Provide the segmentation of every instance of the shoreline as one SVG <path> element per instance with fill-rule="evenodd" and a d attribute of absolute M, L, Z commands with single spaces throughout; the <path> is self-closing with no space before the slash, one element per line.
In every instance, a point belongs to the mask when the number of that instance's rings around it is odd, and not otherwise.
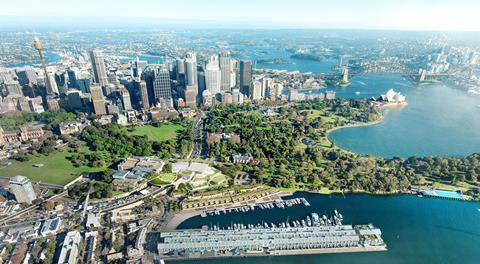
<path fill-rule="evenodd" d="M 351 154 L 358 155 L 362 155 L 357 153 L 356 153 L 338 146 L 336 145 L 334 141 L 329 138 L 330 134 L 335 131 L 343 129 L 352 128 L 358 127 L 371 126 L 379 124 L 384 121 L 385 118 L 383 114 L 377 119 L 378 120 L 367 122 L 359 122 L 351 123 L 344 125 L 327 129 L 325 137 L 327 141 L 331 144 L 334 144 L 334 147 L 336 147 L 342 150 Z"/>
<path fill-rule="evenodd" d="M 287 191 L 289 192 L 284 191 L 280 191 L 274 194 L 277 196 L 270 196 L 268 200 L 251 200 L 255 203 L 244 202 L 240 203 L 236 203 L 225 205 L 219 206 L 214 208 L 206 209 L 183 209 L 179 212 L 174 214 L 170 219 L 166 225 L 165 224 L 164 230 L 176 230 L 180 224 L 189 219 L 196 216 L 199 216 L 206 212 L 210 210 L 218 210 L 227 209 L 235 207 L 247 206 L 251 204 L 262 202 L 271 202 L 277 199 L 274 198 L 280 198 L 291 196 L 295 192 Z M 298 191 L 300 190 L 295 190 Z"/>

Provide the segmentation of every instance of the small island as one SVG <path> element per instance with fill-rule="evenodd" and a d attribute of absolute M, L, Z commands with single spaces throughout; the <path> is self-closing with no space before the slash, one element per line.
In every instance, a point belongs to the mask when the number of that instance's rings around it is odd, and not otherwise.
<path fill-rule="evenodd" d="M 292 59 L 307 60 L 321 62 L 324 58 L 321 56 L 313 54 L 305 53 L 298 53 L 291 55 L 291 57 Z"/>

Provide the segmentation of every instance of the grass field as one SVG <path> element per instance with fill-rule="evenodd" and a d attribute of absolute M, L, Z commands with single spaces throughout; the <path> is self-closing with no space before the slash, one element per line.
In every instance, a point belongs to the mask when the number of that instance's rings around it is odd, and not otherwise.
<path fill-rule="evenodd" d="M 104 170 L 106 168 L 94 168 L 86 166 L 74 167 L 71 162 L 66 158 L 73 154 L 66 151 L 61 152 L 56 152 L 47 156 L 43 155 L 33 156 L 29 161 L 21 162 L 14 160 L 7 166 L 0 166 L 0 176 L 11 177 L 18 175 L 27 176 L 30 180 L 53 184 L 65 185 L 83 173 L 95 172 Z M 44 166 L 39 168 L 33 167 L 33 164 L 44 164 Z"/>
<path fill-rule="evenodd" d="M 156 184 L 160 185 L 169 184 L 173 183 L 177 178 L 176 174 L 172 173 L 164 173 L 162 174 L 161 174 L 157 177 L 153 179 L 150 181 L 152 184 Z"/>
<path fill-rule="evenodd" d="M 210 181 L 216 183 L 214 184 L 218 184 L 226 180 L 225 176 L 223 175 L 217 175 L 210 180 Z"/>
<path fill-rule="evenodd" d="M 150 140 L 155 141 L 163 141 L 171 139 L 176 137 L 178 131 L 181 131 L 185 129 L 183 126 L 175 124 L 166 124 L 159 127 L 148 125 L 135 126 L 132 131 L 128 130 L 127 132 L 131 135 L 146 135 Z"/>

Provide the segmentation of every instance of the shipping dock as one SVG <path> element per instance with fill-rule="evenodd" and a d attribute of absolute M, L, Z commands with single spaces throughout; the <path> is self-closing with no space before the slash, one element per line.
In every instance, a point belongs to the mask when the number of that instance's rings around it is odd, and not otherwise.
<path fill-rule="evenodd" d="M 199 229 L 179 230 L 167 232 L 161 232 L 157 247 L 160 258 L 167 260 L 176 260 L 206 258 L 220 258 L 281 255 L 296 255 L 330 253 L 360 252 L 373 251 L 383 251 L 388 250 L 381 236 L 381 230 L 369 224 L 352 226 L 342 224 L 343 216 L 335 210 L 330 217 L 313 213 L 303 219 L 278 223 L 263 223 L 255 225 L 234 224 L 226 228 L 215 226 Z"/>

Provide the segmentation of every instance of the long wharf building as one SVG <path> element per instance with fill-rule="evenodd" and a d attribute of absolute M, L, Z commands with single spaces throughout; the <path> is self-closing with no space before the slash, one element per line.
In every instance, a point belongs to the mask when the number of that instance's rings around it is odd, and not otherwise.
<path fill-rule="evenodd" d="M 230 229 L 202 230 L 198 229 L 182 230 L 161 233 L 158 245 L 158 254 L 165 259 L 202 258 L 248 256 L 277 255 L 292 255 L 368 251 L 376 251 L 387 250 L 381 237 L 381 230 L 370 225 L 360 226 L 355 227 L 350 225 L 334 225 L 328 226 L 314 225 L 312 226 L 284 227 L 257 227 L 242 229 Z"/>

